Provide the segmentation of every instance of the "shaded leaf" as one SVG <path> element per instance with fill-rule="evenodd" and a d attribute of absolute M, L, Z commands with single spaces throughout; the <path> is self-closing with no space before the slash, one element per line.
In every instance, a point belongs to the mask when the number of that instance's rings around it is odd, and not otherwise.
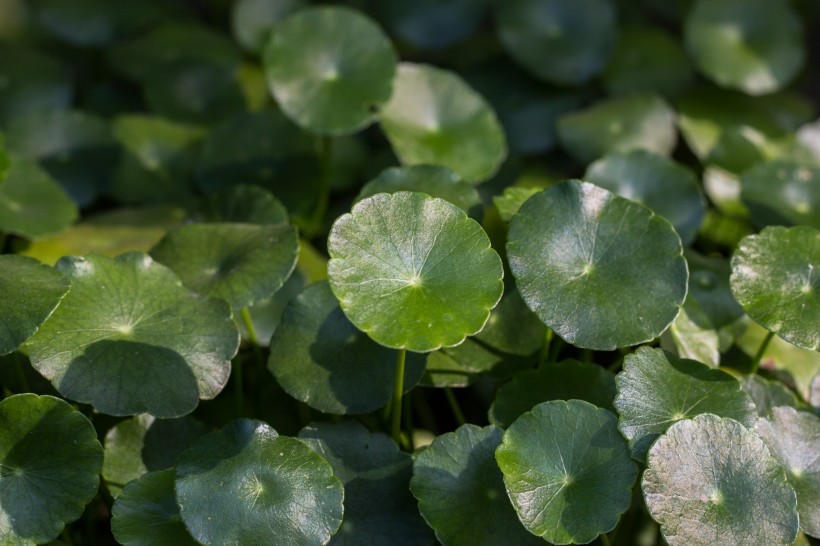
<path fill-rule="evenodd" d="M 772 381 L 755 374 L 751 374 L 744 377 L 741 381 L 741 385 L 744 390 L 754 402 L 758 416 L 767 418 L 771 416 L 774 409 L 781 406 L 786 406 L 798 409 L 803 409 L 804 407 L 795 394 L 779 381 Z"/>
<path fill-rule="evenodd" d="M 762 226 L 775 224 L 784 225 L 807 225 L 820 229 L 820 166 L 815 167 L 787 161 L 762 162 L 744 173 L 741 180 L 742 186 L 741 197 L 750 210 L 750 217 L 755 225 Z"/>

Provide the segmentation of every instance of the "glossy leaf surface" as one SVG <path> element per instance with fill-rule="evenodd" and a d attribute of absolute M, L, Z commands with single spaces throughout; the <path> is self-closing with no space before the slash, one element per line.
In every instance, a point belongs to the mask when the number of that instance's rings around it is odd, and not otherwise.
<path fill-rule="evenodd" d="M 501 296 L 503 290 L 501 261 L 482 228 L 459 208 L 443 200 L 412 192 L 401 192 L 393 194 L 379 194 L 359 202 L 351 212 L 338 218 L 330 233 L 328 247 L 331 259 L 327 266 L 330 284 L 346 316 L 360 329 L 385 346 L 423 352 L 459 344 L 465 337 L 481 330 Z"/>
<path fill-rule="evenodd" d="M 176 496 L 182 518 L 189 532 L 198 542 L 207 544 L 220 543 L 262 544 L 279 543 L 295 545 L 326 544 L 342 523 L 343 488 L 327 461 L 297 439 L 279 435 L 275 430 L 261 421 L 241 419 L 230 423 L 221 430 L 198 438 L 180 457 L 177 464 Z"/>
<path fill-rule="evenodd" d="M 571 180 L 553 186 L 530 198 L 511 221 L 507 247 L 510 265 L 523 299 L 547 326 L 572 345 L 599 350 L 609 350 L 651 340 L 663 332 L 677 315 L 686 295 L 688 274 L 680 240 L 669 223 L 646 208 L 586 182 Z M 641 244 L 627 243 L 630 237 L 639 240 Z"/>
<path fill-rule="evenodd" d="M 620 415 L 619 430 L 629 442 L 633 458 L 642 461 L 654 440 L 677 421 L 691 418 L 703 412 L 734 419 L 749 427 L 754 426 L 756 415 L 754 404 L 735 378 L 723 371 L 712 369 L 701 363 L 676 357 L 662 350 L 643 347 L 625 357 L 623 370 L 615 379 L 618 392 L 614 404 Z"/>
<path fill-rule="evenodd" d="M 521 416 L 508 428 L 496 453 L 496 460 L 503 473 L 506 489 L 522 523 L 534 534 L 554 544 L 586 543 L 613 529 L 631 501 L 631 489 L 638 474 L 637 466 L 630 458 L 626 443 L 617 431 L 615 415 L 580 400 L 543 402 Z"/>
<path fill-rule="evenodd" d="M 144 254 L 135 252 L 122 255 L 114 260 L 93 254 L 85 257 L 65 257 L 55 266 L 71 280 L 72 288 L 59 307 L 26 345 L 33 366 L 54 384 L 60 393 L 71 399 L 92 404 L 101 411 L 114 415 L 130 415 L 147 412 L 159 417 L 175 417 L 189 413 L 196 407 L 199 398 L 213 398 L 221 391 L 228 379 L 231 359 L 238 349 L 239 335 L 227 304 L 220 300 L 197 297 L 182 286 L 173 273 Z"/>
<path fill-rule="evenodd" d="M 648 467 L 643 476 L 642 487 L 649 512 L 660 525 L 663 536 L 670 545 L 713 546 L 731 546 L 744 543 L 759 543 L 788 546 L 795 539 L 798 528 L 795 492 L 787 482 L 784 471 L 772 457 L 761 438 L 734 420 L 706 414 L 675 423 L 652 447 L 648 456 Z"/>

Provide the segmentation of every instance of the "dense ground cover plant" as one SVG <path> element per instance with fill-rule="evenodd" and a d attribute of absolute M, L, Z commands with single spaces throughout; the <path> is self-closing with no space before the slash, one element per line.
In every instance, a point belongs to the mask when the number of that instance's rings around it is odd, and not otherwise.
<path fill-rule="evenodd" d="M 806 545 L 820 539 L 820 127 L 817 114 L 820 8 L 800 0 L 551 0 L 351 1 L 320 5 L 301 0 L 174 1 L 32 0 L 0 4 L 0 524 L 0 544 L 429 544 Z"/>

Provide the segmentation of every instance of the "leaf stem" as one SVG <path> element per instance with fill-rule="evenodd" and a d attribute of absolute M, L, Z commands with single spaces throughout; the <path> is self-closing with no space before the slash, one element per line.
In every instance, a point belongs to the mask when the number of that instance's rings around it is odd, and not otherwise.
<path fill-rule="evenodd" d="M 456 421 L 459 427 L 466 424 L 466 420 L 456 397 L 455 396 L 451 387 L 444 387 L 444 390 L 447 401 L 454 415 Z"/>
<path fill-rule="evenodd" d="M 248 307 L 243 307 L 240 312 L 242 318 L 243 324 L 248 334 L 248 338 L 251 343 L 258 346 L 258 340 L 255 328 Z"/>
<path fill-rule="evenodd" d="M 318 148 L 321 170 L 319 191 L 317 197 L 316 207 L 305 228 L 307 238 L 310 239 L 317 235 L 321 229 L 321 225 L 329 206 L 331 177 L 332 137 L 326 136 L 321 136 Z"/>
<path fill-rule="evenodd" d="M 602 546 L 611 546 L 611 542 L 608 537 L 606 533 L 604 533 L 600 535 L 600 537 Z"/>
<path fill-rule="evenodd" d="M 401 431 L 400 427 L 401 423 L 402 413 L 403 381 L 405 371 L 406 349 L 399 349 L 397 356 L 395 379 L 394 380 L 394 386 L 392 412 L 392 424 L 391 429 L 393 440 L 399 445 L 401 445 Z"/>
<path fill-rule="evenodd" d="M 548 361 L 553 363 L 557 362 L 558 356 L 565 343 L 563 339 L 556 335 L 552 339 Z"/>
<path fill-rule="evenodd" d="M 552 329 L 546 328 L 545 334 L 541 348 L 539 358 L 539 366 L 543 365 L 550 362 L 549 356 L 551 352 L 551 344 L 554 337 L 554 333 Z"/>
<path fill-rule="evenodd" d="M 754 374 L 758 371 L 761 361 L 766 350 L 771 340 L 774 335 L 774 332 L 768 332 L 753 359 L 752 366 L 749 374 Z"/>

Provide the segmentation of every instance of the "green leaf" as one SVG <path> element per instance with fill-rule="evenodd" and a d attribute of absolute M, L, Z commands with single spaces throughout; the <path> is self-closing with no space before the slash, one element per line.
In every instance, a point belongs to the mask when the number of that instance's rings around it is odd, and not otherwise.
<path fill-rule="evenodd" d="M 192 412 L 200 399 L 214 398 L 224 388 L 229 376 L 231 358 L 238 352 L 239 336 L 227 303 L 216 299 L 197 297 L 182 286 L 173 272 L 141 252 L 123 254 L 115 260 L 94 254 L 83 257 L 64 257 L 55 266 L 71 280 L 72 287 L 57 309 L 26 344 L 33 366 L 52 383 L 63 396 L 80 402 L 93 404 L 99 411 L 113 415 L 133 415 L 146 412 L 159 417 L 176 417 Z"/>
<path fill-rule="evenodd" d="M 429 447 L 417 455 L 413 465 L 413 477 L 410 483 L 410 489 L 419 502 L 419 510 L 427 522 L 435 531 L 437 539 L 445 546 L 462 544 L 479 545 L 500 545 L 514 544 L 527 545 L 544 544 L 540 540 L 526 532 L 519 522 L 506 494 L 502 477 L 494 457 L 495 450 L 501 442 L 503 431 L 492 425 L 482 428 L 467 423 L 455 431 L 438 436 Z"/>
<path fill-rule="evenodd" d="M 171 544 L 179 546 L 193 546 L 197 544 L 187 531 L 181 519 L 175 497 L 174 486 L 175 470 L 172 468 L 167 470 L 151 472 L 130 483 L 115 501 L 112 508 L 111 530 L 118 542 L 126 546 L 148 546 L 164 544 Z"/>
<path fill-rule="evenodd" d="M 638 468 L 630 458 L 626 443 L 617 431 L 615 415 L 581 400 L 543 402 L 521 416 L 508 428 L 496 453 L 496 459 L 503 474 L 506 488 L 521 521 L 528 530 L 547 541 L 557 544 L 586 543 L 615 528 L 620 517 L 630 505 L 632 487 L 638 474 Z"/>
<path fill-rule="evenodd" d="M 411 165 L 402 167 L 391 167 L 383 171 L 375 178 L 363 186 L 356 198 L 357 202 L 378 193 L 394 193 L 400 191 L 409 191 L 425 193 L 431 196 L 443 199 L 459 207 L 472 217 L 476 217 L 481 211 L 481 199 L 477 190 L 473 185 L 465 181 L 455 172 L 445 167 L 426 165 Z"/>
<path fill-rule="evenodd" d="M 295 398 L 322 412 L 334 414 L 352 414 L 367 413 L 383 406 L 392 398 L 393 390 L 395 352 L 374 342 L 347 319 L 327 283 L 323 281 L 309 286 L 286 307 L 282 320 L 271 340 L 268 368 L 285 391 Z M 425 360 L 420 354 L 407 356 L 403 389 L 409 390 L 418 383 L 424 371 Z"/>
<path fill-rule="evenodd" d="M 206 222 L 219 222 L 242 223 L 271 225 L 288 223 L 288 214 L 286 208 L 272 193 L 258 186 L 239 184 L 222 189 L 204 197 L 200 211 L 194 215 L 195 220 Z"/>
<path fill-rule="evenodd" d="M 788 228 L 777 226 L 765 228 L 760 234 L 747 236 L 740 243 L 731 260 L 732 274 L 730 280 L 734 296 L 750 317 L 785 340 L 802 348 L 813 350 L 820 348 L 820 301 L 817 294 L 820 284 L 820 234 L 817 229 L 805 226 Z"/>
<path fill-rule="evenodd" d="M 677 421 L 706 413 L 734 419 L 747 426 L 753 426 L 756 418 L 755 407 L 751 399 L 742 389 L 739 381 L 727 373 L 691 360 L 681 359 L 660 349 L 642 347 L 624 358 L 623 371 L 616 376 L 617 396 L 613 404 L 620 414 L 618 428 L 628 441 L 632 455 L 636 460 L 643 461 L 653 441 Z"/>
<path fill-rule="evenodd" d="M 493 196 L 493 202 L 497 209 L 502 220 L 508 222 L 515 216 L 522 205 L 533 195 L 541 191 L 543 188 L 535 187 L 520 187 L 512 186 L 504 189 L 502 196 Z"/>
<path fill-rule="evenodd" d="M 73 100 L 72 75 L 68 68 L 59 61 L 33 48 L 21 47 L 21 44 L 4 42 L 0 50 L 0 81 L 7 82 L 0 91 L 0 125 L 6 127 L 11 120 L 32 113 L 54 108 L 68 108 Z"/>
<path fill-rule="evenodd" d="M 734 420 L 708 414 L 675 423 L 651 448 L 642 484 L 646 504 L 650 514 L 660 525 L 663 536 L 670 545 L 704 546 L 748 544 L 789 545 L 796 537 L 798 526 L 795 492 L 787 482 L 783 470 L 772 457 L 760 437 Z"/>
<path fill-rule="evenodd" d="M 270 2 L 266 0 L 239 0 L 233 4 L 231 11 L 231 26 L 232 34 L 238 43 L 249 52 L 256 54 L 261 54 L 269 38 L 273 25 L 297 10 L 304 8 L 305 3 L 301 0 L 280 0 L 276 2 Z"/>
<path fill-rule="evenodd" d="M 491 349 L 508 354 L 520 356 L 528 356 L 540 349 L 543 343 L 546 331 L 545 327 L 534 313 L 527 307 L 517 290 L 511 289 L 505 292 L 497 306 L 491 311 L 490 316 L 484 328 L 473 338 L 477 341 Z"/>
<path fill-rule="evenodd" d="M 298 250 L 298 240 L 295 227 L 288 224 L 266 225 L 231 223 L 202 223 L 185 225 L 169 233 L 151 251 L 152 257 L 175 272 L 186 287 L 196 292 L 225 300 L 235 309 L 244 308 L 276 292 L 293 272 L 296 262 Z"/>
<path fill-rule="evenodd" d="M 176 496 L 182 518 L 189 532 L 198 542 L 208 544 L 274 544 L 303 545 L 326 544 L 342 523 L 343 488 L 327 461 L 297 439 L 279 435 L 275 430 L 261 421 L 241 419 L 230 423 L 221 430 L 198 438 L 179 458 L 177 464 Z"/>
<path fill-rule="evenodd" d="M 774 407 L 768 417 L 759 419 L 757 425 L 757 431 L 763 439 L 774 457 L 784 468 L 788 482 L 792 485 L 797 495 L 797 508 L 799 515 L 800 528 L 807 534 L 816 537 L 820 537 L 820 457 L 820 418 L 808 412 L 798 411 L 792 407 Z"/>
<path fill-rule="evenodd" d="M 695 299 L 688 295 L 680 312 L 667 331 L 661 339 L 663 348 L 667 348 L 666 334 L 668 333 L 677 354 L 682 358 L 694 360 L 714 368 L 720 365 L 720 334 L 714 327 L 706 314 L 700 308 Z"/>
<path fill-rule="evenodd" d="M 180 224 L 185 217 L 184 209 L 171 206 L 153 206 L 141 208 L 120 208 L 97 214 L 90 214 L 83 220 L 54 236 L 31 242 L 17 253 L 35 258 L 44 263 L 55 264 L 62 256 L 95 253 L 110 257 L 115 257 L 126 252 L 135 250 L 147 252 L 151 248 L 163 237 L 168 229 Z"/>
<path fill-rule="evenodd" d="M 381 545 L 387 541 L 397 546 L 430 545 L 433 535 L 420 516 L 415 500 L 407 489 L 412 474 L 413 460 L 409 454 L 400 451 L 394 442 L 385 434 L 369 432 L 364 426 L 355 421 L 344 421 L 336 424 L 318 423 L 309 425 L 300 431 L 299 438 L 329 462 L 335 474 L 344 484 L 344 519 L 338 533 L 331 540 L 329 544 L 338 545 Z"/>
<path fill-rule="evenodd" d="M 507 245 L 510 266 L 523 299 L 545 324 L 568 342 L 579 347 L 600 350 L 611 350 L 652 340 L 663 332 L 677 315 L 686 295 L 688 274 L 680 240 L 669 222 L 644 207 L 586 182 L 571 180 L 552 186 L 530 198 L 511 221 Z"/>
<path fill-rule="evenodd" d="M 589 166 L 584 176 L 586 180 L 625 198 L 630 199 L 646 206 L 670 221 L 686 245 L 693 241 L 702 222 L 705 211 L 705 203 L 696 178 L 692 171 L 670 159 L 642 150 L 634 150 L 629 152 L 618 152 L 607 155 Z"/>
<path fill-rule="evenodd" d="M 579 85 L 589 80 L 603 69 L 614 49 L 617 37 L 616 14 L 614 4 L 608 0 L 578 0 L 568 3 L 557 0 L 509 0 L 497 4 L 496 13 L 499 39 L 512 58 L 539 78 L 552 83 L 567 85 Z"/>
<path fill-rule="evenodd" d="M 489 422 L 506 429 L 521 415 L 540 403 L 546 401 L 575 399 L 585 401 L 614 412 L 613 400 L 616 393 L 614 376 L 599 365 L 569 359 L 558 363 L 548 363 L 534 370 L 524 370 L 514 375 L 511 381 L 500 387 L 488 413 Z"/>
<path fill-rule="evenodd" d="M 820 230 L 820 166 L 813 166 L 787 161 L 762 162 L 744 173 L 741 180 L 742 185 L 741 196 L 744 202 L 749 207 L 751 220 L 760 227 L 773 224 L 788 225 L 808 225 Z"/>
<path fill-rule="evenodd" d="M 73 201 L 52 178 L 49 174 L 32 161 L 14 157 L 5 181 L 0 187 L 0 231 L 10 233 L 31 239 L 43 238 L 61 231 L 69 226 L 77 219 L 79 212 Z"/>
<path fill-rule="evenodd" d="M 109 182 L 119 157 L 119 149 L 107 121 L 95 115 L 77 110 L 52 109 L 34 112 L 17 118 L 8 128 L 8 148 L 21 158 L 38 162 L 40 166 L 54 178 L 79 206 L 89 205 Z"/>
<path fill-rule="evenodd" d="M 0 187 L 7 176 L 9 170 L 10 162 L 9 156 L 5 144 L 5 138 L 1 132 L 0 135 Z"/>
<path fill-rule="evenodd" d="M 694 61 L 701 72 L 721 86 L 740 90 L 751 95 L 762 95 L 774 92 L 786 86 L 799 72 L 805 61 L 802 25 L 786 1 L 752 0 L 698 0 L 687 16 L 684 28 L 685 41 Z"/>
<path fill-rule="evenodd" d="M 379 115 L 379 122 L 401 163 L 405 165 L 425 164 L 438 165 L 450 168 L 466 180 L 473 182 L 483 181 L 496 173 L 507 154 L 504 132 L 494 112 L 484 99 L 455 73 L 428 65 L 400 63 L 392 96 Z"/>
<path fill-rule="evenodd" d="M 720 329 L 738 320 L 743 314 L 743 310 L 734 298 L 731 291 L 729 279 L 731 270 L 727 259 L 702 256 L 688 248 L 685 255 L 690 270 L 688 295 L 695 301 L 700 309 L 705 313 L 713 327 Z"/>
<path fill-rule="evenodd" d="M 194 439 L 210 431 L 209 427 L 189 416 L 176 419 L 156 419 L 152 416 L 144 414 L 120 422 L 106 433 L 104 446 L 105 456 L 102 474 L 111 495 L 115 498 L 119 495 L 125 485 L 149 471 L 158 471 L 173 467 L 179 454 L 187 448 Z"/>
<path fill-rule="evenodd" d="M 486 11 L 490 4 L 489 0 L 450 0 L 444 3 L 437 0 L 418 0 L 411 2 L 400 0 L 383 0 L 369 6 L 394 36 L 418 48 L 431 50 L 445 48 L 462 41 L 474 33 L 487 15 Z"/>
<path fill-rule="evenodd" d="M 781 406 L 786 406 L 798 409 L 804 409 L 805 407 L 798 399 L 795 394 L 779 381 L 772 381 L 755 374 L 751 374 L 744 377 L 741 381 L 741 385 L 744 390 L 754 402 L 758 416 L 767 418 L 771 416 L 774 409 Z"/>
<path fill-rule="evenodd" d="M 559 139 L 565 150 L 579 161 L 586 164 L 612 152 L 640 149 L 666 156 L 670 155 L 677 142 L 674 112 L 662 98 L 654 94 L 642 93 L 604 100 L 593 105 L 585 110 L 568 114 L 559 118 L 557 127 Z"/>
<path fill-rule="evenodd" d="M 346 7 L 324 6 L 300 10 L 274 26 L 264 52 L 264 65 L 270 90 L 285 114 L 300 126 L 315 133 L 337 135 L 352 133 L 369 125 L 375 117 L 375 111 L 390 99 L 398 58 L 389 39 L 375 23 L 361 12 Z"/>
<path fill-rule="evenodd" d="M 446 387 L 457 388 L 467 387 L 476 381 L 478 375 L 473 368 L 464 364 L 458 360 L 452 355 L 442 349 L 429 354 L 421 384 L 426 387 L 442 388 Z"/>
<path fill-rule="evenodd" d="M 317 157 L 310 136 L 299 129 L 280 113 L 268 110 L 258 112 L 242 112 L 215 127 L 202 144 L 199 162 L 196 171 L 197 184 L 204 192 L 212 192 L 239 183 L 264 187 L 276 195 L 293 214 L 311 213 L 321 180 Z"/>
<path fill-rule="evenodd" d="M 66 523 L 78 519 L 82 514 L 85 505 L 91 501 L 97 491 L 103 454 L 93 426 L 87 418 L 64 401 L 51 396 L 39 396 L 32 394 L 18 394 L 0 401 L 0 499 L 0 543 L 27 545 L 50 542 L 58 536 Z"/>
<path fill-rule="evenodd" d="M 378 194 L 357 203 L 351 212 L 338 218 L 332 227 L 328 243 L 329 254 L 328 273 L 331 287 L 348 319 L 377 342 L 385 346 L 419 352 L 428 352 L 444 346 L 454 346 L 482 329 L 503 291 L 503 271 L 500 257 L 490 246 L 490 240 L 479 224 L 466 216 L 462 210 L 446 201 L 413 192 L 400 192 L 392 194 Z"/>
<path fill-rule="evenodd" d="M 656 91 L 665 95 L 675 95 L 690 84 L 694 76 L 692 66 L 678 40 L 665 31 L 653 26 L 627 26 L 620 30 L 617 48 L 603 75 L 603 83 L 611 95 L 620 95 L 643 91 Z"/>
<path fill-rule="evenodd" d="M 18 349 L 27 339 L 31 337 L 56 308 L 69 289 L 70 283 L 61 273 L 30 258 L 12 255 L 0 255 L 0 299 L 3 303 L 3 311 L 0 315 L 0 355 L 8 354 Z"/>

